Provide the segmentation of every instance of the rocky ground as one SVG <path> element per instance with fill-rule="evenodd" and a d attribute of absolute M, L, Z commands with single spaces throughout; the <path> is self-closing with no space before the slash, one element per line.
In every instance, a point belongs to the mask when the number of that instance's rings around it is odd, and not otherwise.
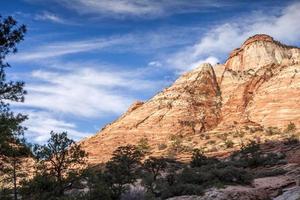
<path fill-rule="evenodd" d="M 278 142 L 276 142 L 271 145 L 271 143 L 266 144 L 262 146 L 265 153 L 272 152 L 279 154 L 286 154 L 286 162 L 272 167 L 263 167 L 252 169 L 252 170 L 259 178 L 255 178 L 251 185 L 244 186 L 238 185 L 232 186 L 225 186 L 222 188 L 212 188 L 206 191 L 203 196 L 181 196 L 177 197 L 169 198 L 169 200 L 242 200 L 267 200 L 271 199 L 278 200 L 300 200 L 300 164 L 299 160 L 300 156 L 300 144 L 289 145 Z M 285 173 L 276 175 L 276 171 L 281 171 Z"/>

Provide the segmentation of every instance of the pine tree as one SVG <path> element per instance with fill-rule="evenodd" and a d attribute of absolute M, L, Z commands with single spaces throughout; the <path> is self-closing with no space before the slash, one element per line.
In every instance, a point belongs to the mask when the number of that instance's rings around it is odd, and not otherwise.
<path fill-rule="evenodd" d="M 29 152 L 28 151 L 24 151 L 22 138 L 20 139 L 25 129 L 21 124 L 28 117 L 19 113 L 15 115 L 10 109 L 9 102 L 23 102 L 26 92 L 24 89 L 24 82 L 18 82 L 8 81 L 7 79 L 5 70 L 11 66 L 5 62 L 6 56 L 12 53 L 16 53 L 17 51 L 16 45 L 23 40 L 26 29 L 25 25 L 18 26 L 16 21 L 12 17 L 2 18 L 0 15 L 0 172 L 5 173 L 8 177 L 12 177 L 14 192 L 14 199 L 17 199 L 17 183 L 18 173 L 17 171 L 20 165 L 20 158 Z"/>

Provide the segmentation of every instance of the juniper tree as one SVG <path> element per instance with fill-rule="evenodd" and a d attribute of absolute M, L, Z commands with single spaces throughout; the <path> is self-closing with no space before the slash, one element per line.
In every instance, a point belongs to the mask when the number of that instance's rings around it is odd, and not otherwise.
<path fill-rule="evenodd" d="M 0 15 L 0 172 L 4 173 L 10 177 L 11 173 L 14 187 L 14 199 L 17 199 L 17 171 L 20 161 L 19 159 L 25 155 L 29 151 L 23 151 L 23 140 L 20 139 L 25 129 L 21 124 L 27 117 L 19 113 L 15 114 L 10 109 L 9 102 L 23 102 L 26 92 L 24 89 L 24 82 L 16 82 L 7 80 L 6 69 L 11 66 L 5 61 L 6 55 L 17 53 L 17 44 L 23 40 L 26 29 L 25 25 L 17 26 L 17 21 L 10 17 L 4 18 Z"/>
<path fill-rule="evenodd" d="M 132 145 L 123 146 L 119 147 L 113 152 L 113 156 L 111 160 L 106 164 L 106 169 L 105 173 L 108 183 L 113 194 L 113 199 L 119 199 L 122 193 L 124 193 L 128 188 L 127 186 L 134 183 L 138 176 L 138 172 L 141 164 L 141 160 L 144 155 L 136 146 Z"/>
<path fill-rule="evenodd" d="M 45 176 L 49 175 L 54 177 L 56 182 L 57 187 L 55 192 L 58 196 L 62 196 L 65 190 L 72 187 L 73 183 L 77 180 L 81 172 L 81 168 L 85 163 L 86 153 L 82 150 L 80 145 L 76 143 L 71 139 L 69 139 L 66 132 L 56 133 L 52 131 L 51 136 L 46 145 L 36 145 L 34 148 L 34 153 L 42 170 L 41 173 L 45 175 Z"/>

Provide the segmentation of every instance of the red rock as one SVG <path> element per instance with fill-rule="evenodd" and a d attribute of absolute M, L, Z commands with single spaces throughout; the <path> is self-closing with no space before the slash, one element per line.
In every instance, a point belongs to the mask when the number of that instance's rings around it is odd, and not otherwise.
<path fill-rule="evenodd" d="M 83 147 L 90 155 L 89 162 L 95 164 L 107 161 L 116 147 L 128 144 L 136 144 L 142 138 L 147 138 L 152 150 L 154 156 L 166 155 L 172 143 L 170 135 L 180 135 L 185 141 L 184 145 L 191 148 L 198 147 L 209 147 L 208 142 L 201 137 L 201 132 L 214 138 L 219 131 L 230 131 L 247 125 L 251 126 L 264 127 L 274 126 L 283 127 L 292 122 L 300 128 L 300 105 L 299 101 L 300 93 L 300 49 L 281 44 L 268 35 L 256 35 L 246 40 L 239 49 L 233 51 L 224 65 L 218 65 L 214 67 L 208 64 L 204 64 L 180 77 L 171 87 L 165 89 L 146 102 L 138 102 L 133 104 L 126 113 L 113 123 L 108 125 L 92 137 L 86 139 L 81 142 Z M 159 149 L 160 144 L 168 145 L 166 149 Z M 209 148 L 217 148 L 212 144 Z M 181 158 L 187 158 L 182 153 Z"/>

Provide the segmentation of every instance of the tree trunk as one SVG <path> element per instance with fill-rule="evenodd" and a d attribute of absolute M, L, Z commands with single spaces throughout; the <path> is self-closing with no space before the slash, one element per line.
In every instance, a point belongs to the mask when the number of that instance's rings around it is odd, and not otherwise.
<path fill-rule="evenodd" d="M 14 156 L 13 161 L 13 177 L 14 191 L 14 200 L 17 200 L 18 199 L 17 194 L 17 182 L 16 167 L 16 159 Z"/>

